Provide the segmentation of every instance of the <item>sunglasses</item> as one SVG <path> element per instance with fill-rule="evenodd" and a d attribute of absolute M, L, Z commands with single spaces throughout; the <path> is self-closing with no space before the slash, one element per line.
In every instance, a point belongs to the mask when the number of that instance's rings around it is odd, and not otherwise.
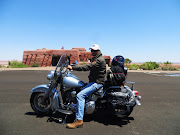
<path fill-rule="evenodd" d="M 91 49 L 91 52 L 97 52 L 99 50 L 95 50 Z"/>

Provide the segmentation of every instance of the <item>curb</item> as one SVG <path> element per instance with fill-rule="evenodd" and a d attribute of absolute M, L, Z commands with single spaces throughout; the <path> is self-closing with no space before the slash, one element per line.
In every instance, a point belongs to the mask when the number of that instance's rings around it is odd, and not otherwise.
<path fill-rule="evenodd" d="M 55 70 L 55 67 L 29 67 L 27 68 L 0 68 L 0 71 L 28 71 L 35 70 L 33 71 L 40 70 L 46 71 Z M 143 73 L 180 73 L 180 71 L 164 71 L 150 70 L 128 70 L 128 72 L 132 72 Z"/>

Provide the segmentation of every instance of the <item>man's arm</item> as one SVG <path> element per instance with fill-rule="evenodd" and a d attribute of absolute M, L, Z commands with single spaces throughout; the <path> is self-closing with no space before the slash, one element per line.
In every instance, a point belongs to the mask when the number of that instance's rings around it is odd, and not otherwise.
<path fill-rule="evenodd" d="M 89 71 L 92 66 L 92 63 L 87 63 L 89 64 L 79 65 L 72 66 L 72 69 L 78 71 Z"/>
<path fill-rule="evenodd" d="M 88 71 L 94 66 L 98 68 L 100 63 L 100 61 L 97 61 L 93 63 L 90 63 L 82 65 L 78 65 L 72 66 L 68 65 L 68 68 L 71 69 L 78 71 Z"/>

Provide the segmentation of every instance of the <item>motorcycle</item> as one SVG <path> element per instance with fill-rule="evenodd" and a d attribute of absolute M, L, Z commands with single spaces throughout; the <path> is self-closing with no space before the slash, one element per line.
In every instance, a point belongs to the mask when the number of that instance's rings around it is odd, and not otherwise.
<path fill-rule="evenodd" d="M 76 110 L 76 101 L 77 103 L 76 97 L 77 93 L 82 90 L 82 89 L 86 84 L 77 77 L 71 73 L 67 67 L 69 63 L 68 57 L 65 55 L 61 55 L 56 67 L 55 70 L 50 71 L 50 72 L 47 76 L 48 81 L 49 79 L 49 84 L 45 84 L 34 87 L 31 91 L 32 93 L 30 99 L 30 103 L 32 108 L 35 112 L 36 113 L 40 115 L 49 115 L 53 113 L 58 111 L 66 116 L 62 123 L 66 123 L 66 118 L 70 115 L 75 114 Z M 86 98 L 85 107 L 85 114 L 90 114 L 103 108 L 107 110 L 112 114 L 118 117 L 125 118 L 123 117 L 128 117 L 131 113 L 132 112 L 135 105 L 140 105 L 142 104 L 138 101 L 142 98 L 139 95 L 138 91 L 133 90 L 133 87 L 135 82 L 124 82 L 122 86 L 104 86 L 100 88 L 95 92 L 91 94 Z M 46 95 L 48 95 L 46 98 L 44 102 L 42 102 L 42 98 Z M 132 85 L 132 87 L 130 87 L 124 84 L 128 84 L 128 83 Z M 77 60 L 75 64 L 78 64 Z"/>

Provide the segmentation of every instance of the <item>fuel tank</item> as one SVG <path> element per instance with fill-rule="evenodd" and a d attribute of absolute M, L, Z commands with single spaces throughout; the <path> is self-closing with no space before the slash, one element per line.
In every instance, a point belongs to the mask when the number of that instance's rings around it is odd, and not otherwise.
<path fill-rule="evenodd" d="M 75 76 L 71 74 L 72 75 L 68 75 L 63 78 L 63 82 L 64 90 L 68 90 L 72 88 L 74 88 L 83 87 L 84 85 L 84 83 Z"/>

